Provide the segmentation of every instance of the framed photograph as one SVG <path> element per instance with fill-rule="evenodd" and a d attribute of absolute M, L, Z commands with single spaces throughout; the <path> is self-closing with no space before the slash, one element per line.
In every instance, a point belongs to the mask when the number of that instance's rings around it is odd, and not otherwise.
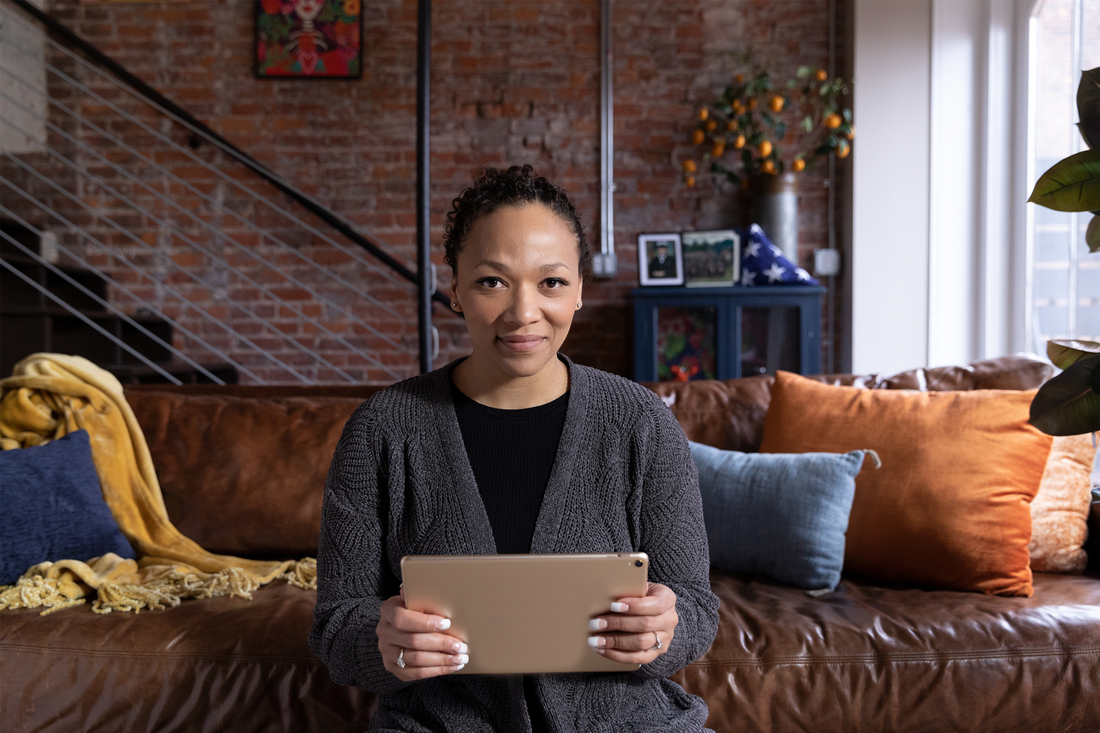
<path fill-rule="evenodd" d="M 735 230 L 718 230 L 716 231 L 686 232 L 681 234 L 685 285 L 691 287 L 734 286 L 740 275 L 740 236 Z"/>
<path fill-rule="evenodd" d="M 638 237 L 639 268 L 640 282 L 641 286 L 664 286 L 683 285 L 684 275 L 680 233 L 668 233 L 666 234 L 643 234 Z"/>
<path fill-rule="evenodd" d="M 258 78 L 360 79 L 362 74 L 362 0 L 255 0 L 255 47 L 254 74 Z"/>

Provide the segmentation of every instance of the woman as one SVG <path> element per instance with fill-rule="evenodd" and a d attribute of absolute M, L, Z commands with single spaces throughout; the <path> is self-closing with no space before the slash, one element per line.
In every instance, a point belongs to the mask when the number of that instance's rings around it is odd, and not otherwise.
<path fill-rule="evenodd" d="M 575 364 L 558 353 L 579 307 L 590 256 L 578 216 L 566 193 L 526 167 L 488 171 L 454 201 L 445 233 L 446 259 L 452 270 L 451 307 L 465 316 L 473 354 L 432 373 L 401 382 L 371 397 L 348 421 L 333 460 L 325 490 L 318 558 L 318 599 L 310 643 L 337 683 L 358 685 L 378 694 L 379 706 L 370 729 L 396 731 L 700 731 L 707 717 L 706 703 L 664 678 L 701 656 L 716 633 L 718 601 L 708 586 L 708 554 L 695 468 L 682 430 L 658 397 L 631 381 Z M 638 552 L 650 555 L 649 586 L 645 598 L 625 598 L 592 622 L 592 653 L 642 665 L 636 672 L 527 676 L 453 675 L 478 651 L 446 633 L 450 620 L 407 610 L 400 593 L 400 560 L 404 555 L 612 552 Z M 531 628 L 531 645 L 543 643 L 537 628 Z"/>

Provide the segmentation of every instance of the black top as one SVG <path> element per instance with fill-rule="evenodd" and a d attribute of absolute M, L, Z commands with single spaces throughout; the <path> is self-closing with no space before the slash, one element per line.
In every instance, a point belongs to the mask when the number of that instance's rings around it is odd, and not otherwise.
<path fill-rule="evenodd" d="M 569 392 L 549 403 L 531 408 L 512 410 L 497 409 L 480 404 L 463 394 L 452 382 L 451 390 L 460 429 L 476 483 L 489 519 L 498 554 L 529 554 L 535 526 L 553 466 L 567 411 Z M 547 733 L 550 729 L 532 676 L 525 675 L 523 679 L 524 696 L 534 733 Z"/>
<path fill-rule="evenodd" d="M 489 520 L 499 554 L 530 553 L 531 542 L 546 486 L 549 480 L 566 416 L 569 392 L 549 403 L 531 408 L 512 410 L 498 409 L 479 404 L 465 395 L 452 382 L 451 389 L 458 422 L 472 471 Z"/>

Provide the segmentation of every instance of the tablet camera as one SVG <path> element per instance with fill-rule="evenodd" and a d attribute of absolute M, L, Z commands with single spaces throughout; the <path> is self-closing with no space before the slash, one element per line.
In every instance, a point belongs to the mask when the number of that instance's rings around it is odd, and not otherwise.
<path fill-rule="evenodd" d="M 635 564 L 636 567 L 642 567 L 643 564 L 642 561 L 638 560 L 636 560 L 634 564 Z"/>

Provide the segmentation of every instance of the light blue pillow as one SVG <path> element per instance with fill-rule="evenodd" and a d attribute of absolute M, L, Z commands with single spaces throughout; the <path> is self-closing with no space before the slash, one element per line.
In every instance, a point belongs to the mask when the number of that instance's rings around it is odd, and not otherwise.
<path fill-rule="evenodd" d="M 691 441 L 690 446 L 698 471 L 706 530 L 710 547 L 711 565 L 730 571 L 762 574 L 810 590 L 833 590 L 839 582 L 844 558 L 846 532 L 855 491 L 855 478 L 862 468 L 865 452 L 860 450 L 847 453 L 755 454 L 725 451 Z"/>

